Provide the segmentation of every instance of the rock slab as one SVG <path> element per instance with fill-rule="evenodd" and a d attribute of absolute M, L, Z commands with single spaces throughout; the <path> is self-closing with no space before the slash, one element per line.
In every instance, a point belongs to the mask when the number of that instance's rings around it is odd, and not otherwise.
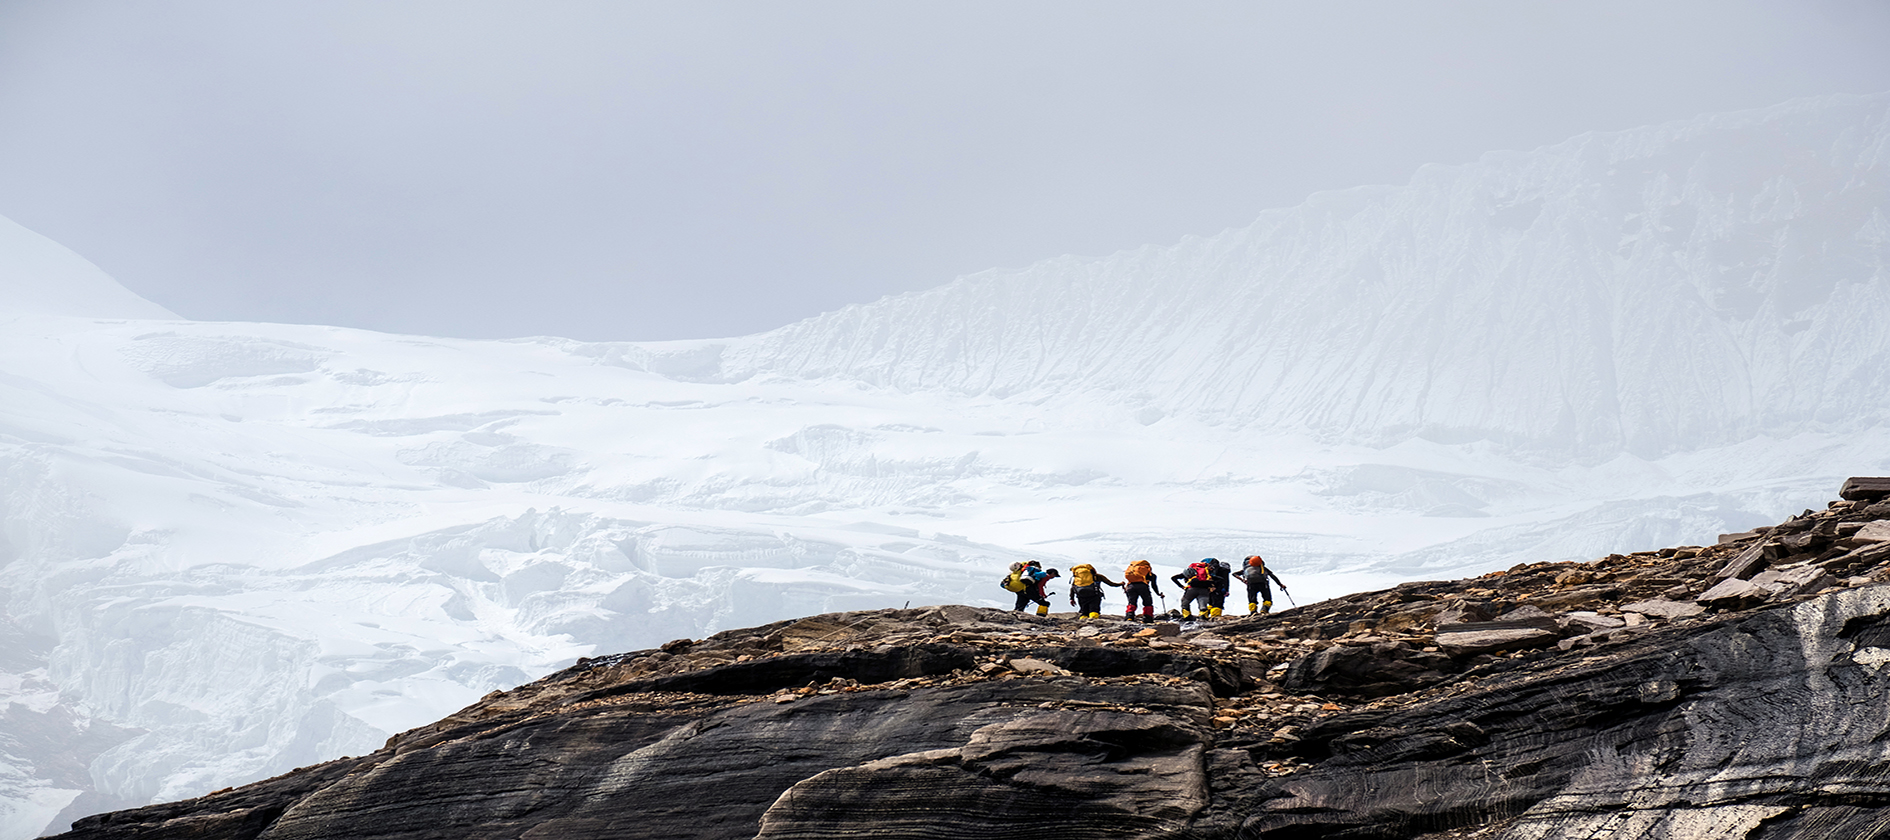
<path fill-rule="evenodd" d="M 1890 477 L 1853 477 L 1846 480 L 1840 490 L 1840 499 L 1852 501 L 1874 501 L 1890 497 Z"/>

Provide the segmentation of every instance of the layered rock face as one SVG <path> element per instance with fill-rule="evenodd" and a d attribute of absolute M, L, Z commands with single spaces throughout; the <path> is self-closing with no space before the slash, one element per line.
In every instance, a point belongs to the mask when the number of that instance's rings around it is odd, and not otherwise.
<path fill-rule="evenodd" d="M 1419 582 L 1262 616 L 1196 624 L 1079 621 L 965 607 L 830 614 L 588 661 L 516 690 L 495 693 L 439 723 L 399 735 L 380 750 L 196 799 L 81 819 L 65 838 L 253 838 L 594 837 L 773 838 L 890 837 L 1505 838 L 1815 838 L 1883 836 L 1890 816 L 1890 586 L 1890 503 L 1869 494 L 1755 533 L 1728 535 L 1719 545 L 1610 556 L 1590 563 L 1527 564 L 1463 582 Z M 1712 591 L 1739 580 L 1759 590 L 1729 599 Z"/>

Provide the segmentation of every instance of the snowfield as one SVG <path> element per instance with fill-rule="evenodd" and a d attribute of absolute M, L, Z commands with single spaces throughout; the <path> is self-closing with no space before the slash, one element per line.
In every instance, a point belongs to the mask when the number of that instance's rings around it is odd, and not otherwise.
<path fill-rule="evenodd" d="M 1321 194 L 1240 230 L 1093 259 L 1066 257 L 833 312 L 765 334 L 717 341 L 597 344 L 555 339 L 456 341 L 314 326 L 189 322 L 136 297 L 70 251 L 0 219 L 0 597 L 0 840 L 30 837 L 90 812 L 189 796 L 377 746 L 392 734 L 587 656 L 818 612 L 954 602 L 1009 605 L 995 581 L 1015 559 L 1117 566 L 1146 557 L 1167 575 L 1195 557 L 1266 554 L 1301 603 L 1389 583 L 1712 539 L 1825 502 L 1846 475 L 1890 472 L 1890 96 L 1824 98 L 1610 134 L 1418 172 L 1409 185 Z"/>

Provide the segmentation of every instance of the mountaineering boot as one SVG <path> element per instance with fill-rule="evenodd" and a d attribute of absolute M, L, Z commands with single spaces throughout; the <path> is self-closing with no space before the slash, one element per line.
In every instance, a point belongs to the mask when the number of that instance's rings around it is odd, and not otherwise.
<path fill-rule="evenodd" d="M 1049 612 L 1049 607 L 1046 605 L 1039 605 L 1036 609 L 1036 614 L 1039 616 L 1048 616 Z"/>
<path fill-rule="evenodd" d="M 1134 621 L 1136 616 L 1134 605 L 1129 605 L 1125 611 L 1125 620 Z"/>
<path fill-rule="evenodd" d="M 1192 620 L 1194 617 L 1188 608 L 1183 608 L 1181 611 L 1181 616 L 1183 620 Z"/>
<path fill-rule="evenodd" d="M 1258 604 L 1250 601 L 1248 613 L 1251 615 L 1256 613 L 1258 609 Z"/>
<path fill-rule="evenodd" d="M 1210 607 L 1208 613 L 1209 617 L 1219 617 L 1222 613 L 1222 608 L 1218 607 Z"/>
<path fill-rule="evenodd" d="M 1271 600 L 1263 601 L 1261 613 L 1270 613 L 1273 603 Z"/>

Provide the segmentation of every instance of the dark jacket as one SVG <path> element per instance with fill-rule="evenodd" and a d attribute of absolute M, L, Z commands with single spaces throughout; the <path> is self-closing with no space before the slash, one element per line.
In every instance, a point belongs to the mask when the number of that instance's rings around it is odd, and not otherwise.
<path fill-rule="evenodd" d="M 1283 590 L 1287 589 L 1284 583 L 1273 573 L 1269 567 L 1265 566 L 1264 562 L 1259 566 L 1245 565 L 1239 570 L 1235 572 L 1234 576 L 1253 586 L 1265 578 L 1269 578 Z M 1264 578 L 1254 576 L 1263 574 Z"/>
<path fill-rule="evenodd" d="M 1214 591 L 1226 593 L 1229 589 L 1229 578 L 1232 570 L 1228 563 L 1217 561 L 1211 565 L 1211 573 Z"/>
<path fill-rule="evenodd" d="M 1185 589 L 1190 587 L 1213 588 L 1212 581 L 1196 581 L 1195 576 L 1195 569 L 1202 564 L 1194 563 L 1182 572 L 1171 577 L 1171 581 L 1175 582 L 1177 586 Z"/>

